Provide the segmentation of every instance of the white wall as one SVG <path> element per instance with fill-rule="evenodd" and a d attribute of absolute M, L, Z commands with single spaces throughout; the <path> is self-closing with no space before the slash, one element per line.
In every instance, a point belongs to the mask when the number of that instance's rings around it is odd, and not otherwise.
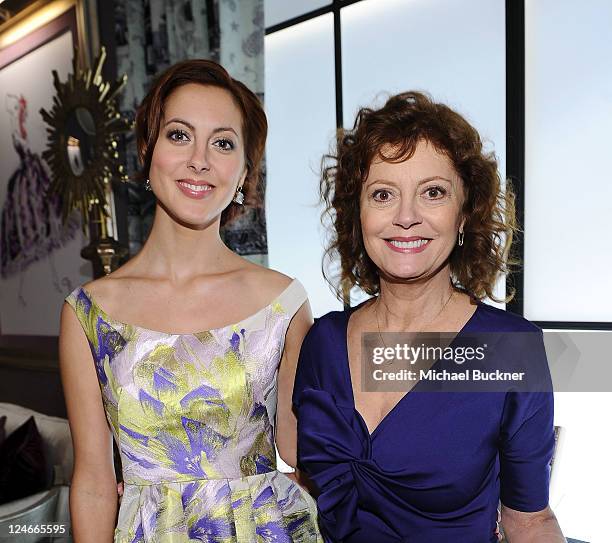
<path fill-rule="evenodd" d="M 612 486 L 612 469 L 610 465 L 610 451 L 612 451 L 612 434 L 609 430 L 610 413 L 612 412 L 612 393 L 596 392 L 564 392 L 555 394 L 555 424 L 563 427 L 565 433 L 555 465 L 550 492 L 550 504 L 558 519 L 565 536 L 593 543 L 610 543 L 610 510 Z"/>

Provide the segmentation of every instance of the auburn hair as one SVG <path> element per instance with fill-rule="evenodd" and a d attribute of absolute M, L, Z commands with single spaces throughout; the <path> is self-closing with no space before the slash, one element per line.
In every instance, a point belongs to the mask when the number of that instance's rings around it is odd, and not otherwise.
<path fill-rule="evenodd" d="M 180 62 L 173 65 L 157 77 L 147 95 L 137 110 L 135 122 L 136 138 L 139 159 L 142 167 L 137 177 L 142 181 L 148 178 L 154 148 L 159 135 L 160 126 L 164 113 L 164 104 L 171 93 L 181 86 L 192 83 L 221 88 L 229 92 L 241 113 L 242 119 L 242 129 L 245 145 L 245 158 L 247 173 L 243 187 L 247 205 L 261 205 L 263 198 L 263 188 L 261 180 L 261 167 L 267 134 L 267 119 L 259 98 L 241 82 L 232 78 L 224 68 L 214 61 L 202 59 L 194 59 Z M 222 214 L 222 224 L 234 217 L 246 206 L 230 205 Z"/>
<path fill-rule="evenodd" d="M 352 130 L 338 130 L 335 152 L 323 156 L 320 192 L 324 206 L 323 219 L 334 225 L 325 254 L 323 268 L 325 277 L 341 300 L 349 289 L 356 285 L 372 296 L 380 290 L 379 270 L 369 257 L 364 245 L 360 220 L 360 200 L 363 184 L 375 159 L 399 163 L 411 158 L 420 142 L 425 141 L 448 158 L 462 181 L 466 195 L 462 210 L 465 220 L 463 246 L 455 245 L 450 256 L 451 279 L 454 285 L 477 299 L 489 298 L 500 301 L 493 293 L 498 274 L 508 272 L 517 261 L 509 255 L 513 236 L 517 230 L 513 192 L 509 179 L 503 189 L 494 153 L 485 153 L 479 133 L 462 116 L 444 104 L 434 102 L 427 94 L 412 91 L 391 96 L 380 109 L 363 108 L 359 110 Z M 331 277 L 326 264 L 340 257 L 340 277 Z M 513 290 L 505 300 L 513 298 Z"/>

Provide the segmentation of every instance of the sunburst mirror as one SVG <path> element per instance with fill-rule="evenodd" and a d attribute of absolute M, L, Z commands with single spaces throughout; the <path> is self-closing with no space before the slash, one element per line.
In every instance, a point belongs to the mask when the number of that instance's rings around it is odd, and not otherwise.
<path fill-rule="evenodd" d="M 57 70 L 52 72 L 56 94 L 50 111 L 40 110 L 43 119 L 48 125 L 48 146 L 43 155 L 52 171 L 53 180 L 49 188 L 50 194 L 60 193 L 62 200 L 62 215 L 65 222 L 73 210 L 78 209 L 82 214 L 84 231 L 89 223 L 93 203 L 105 216 L 109 216 L 105 205 L 112 178 L 127 180 L 123 167 L 119 162 L 117 136 L 131 128 L 131 123 L 120 114 L 116 102 L 117 95 L 126 83 L 127 75 L 112 83 L 103 80 L 101 72 L 106 56 L 105 48 L 101 48 L 93 68 L 78 70 L 76 51 L 73 60 L 73 70 L 65 82 L 60 82 Z"/>

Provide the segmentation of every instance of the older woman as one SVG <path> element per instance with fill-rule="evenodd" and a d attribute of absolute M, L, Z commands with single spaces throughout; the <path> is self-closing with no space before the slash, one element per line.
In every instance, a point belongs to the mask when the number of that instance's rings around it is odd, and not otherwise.
<path fill-rule="evenodd" d="M 309 543 L 319 540 L 314 500 L 291 479 L 276 470 L 275 440 L 283 460 L 295 466 L 296 432 L 291 407 L 291 391 L 300 343 L 312 321 L 305 292 L 299 281 L 251 263 L 231 251 L 222 241 L 219 229 L 228 216 L 239 213 L 244 200 L 256 196 L 267 128 L 266 116 L 257 97 L 219 65 L 208 60 L 190 60 L 175 65 L 159 76 L 139 109 L 136 120 L 137 141 L 147 187 L 156 197 L 155 221 L 142 251 L 112 274 L 77 288 L 68 296 L 62 312 L 60 342 L 61 370 L 75 452 L 75 465 L 70 500 L 73 533 L 77 542 L 162 543 L 196 541 L 231 543 L 267 540 Z M 125 490 L 117 517 L 117 493 L 112 458 L 112 437 L 120 450 Z"/>
<path fill-rule="evenodd" d="M 503 529 L 511 541 L 559 542 L 564 540 L 548 502 L 549 465 L 553 448 L 553 400 L 551 392 L 461 393 L 418 390 L 394 392 L 363 392 L 361 365 L 362 333 L 445 331 L 459 335 L 477 332 L 529 332 L 537 334 L 537 349 L 521 353 L 540 366 L 546 362 L 540 330 L 523 318 L 481 303 L 486 296 L 493 298 L 494 283 L 500 272 L 506 271 L 507 253 L 514 229 L 511 187 L 502 195 L 495 158 L 484 154 L 478 133 L 459 114 L 419 93 L 411 92 L 391 97 L 380 110 L 361 109 L 353 129 L 340 135 L 336 155 L 324 170 L 321 190 L 336 227 L 329 253 L 340 255 L 342 285 L 359 286 L 373 297 L 344 312 L 332 312 L 317 320 L 302 344 L 293 399 L 298 418 L 298 457 L 301 468 L 315 484 L 322 530 L 328 541 L 349 543 L 422 542 L 496 542 L 497 508 L 501 497 Z"/>

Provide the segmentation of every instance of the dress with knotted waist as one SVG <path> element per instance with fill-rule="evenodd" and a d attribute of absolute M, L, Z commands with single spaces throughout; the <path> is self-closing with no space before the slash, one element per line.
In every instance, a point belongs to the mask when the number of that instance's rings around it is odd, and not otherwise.
<path fill-rule="evenodd" d="M 490 340 L 495 333 L 500 342 L 486 360 L 491 364 L 493 355 L 498 368 L 513 367 L 516 361 L 523 361 L 531 375 L 538 375 L 544 387 L 537 391 L 518 391 L 510 384 L 507 391 L 485 391 L 438 390 L 435 382 L 419 381 L 394 407 L 371 433 L 355 405 L 347 344 L 349 316 L 360 307 L 331 312 L 317 320 L 304 339 L 297 368 L 293 396 L 298 422 L 298 459 L 300 468 L 310 477 L 317 494 L 320 528 L 327 543 L 494 543 L 498 501 L 513 509 L 525 512 L 541 511 L 548 505 L 549 467 L 554 445 L 553 416 L 553 396 L 541 329 L 517 315 L 480 303 L 471 318 L 457 335 Z M 440 360 L 435 366 L 450 371 L 456 362 Z"/>
<path fill-rule="evenodd" d="M 292 317 L 307 298 L 300 281 L 294 281 L 269 305 L 236 324 L 192 334 L 170 334 L 120 322 L 108 315 L 82 286 L 76 289 L 65 299 L 75 311 L 88 339 L 96 369 L 106 416 L 120 452 L 125 489 L 120 507 L 114 541 L 121 543 L 180 543 L 192 541 L 227 543 L 267 542 L 308 543 L 321 541 L 316 524 L 316 506 L 312 498 L 289 478 L 276 470 L 274 439 L 277 392 L 277 374 L 287 329 Z"/>

